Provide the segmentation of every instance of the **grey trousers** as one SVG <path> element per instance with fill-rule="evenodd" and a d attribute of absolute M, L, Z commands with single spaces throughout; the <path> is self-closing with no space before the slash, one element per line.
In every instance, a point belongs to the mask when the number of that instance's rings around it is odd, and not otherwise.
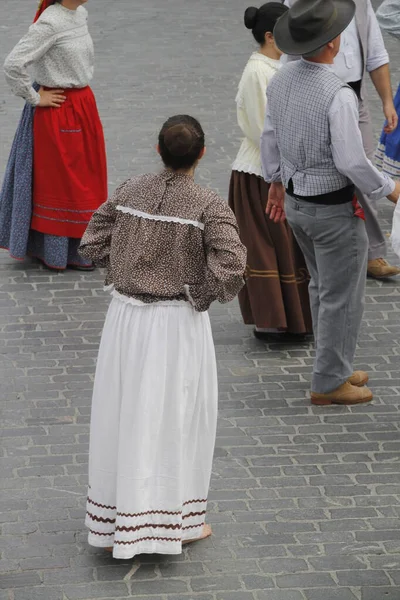
<path fill-rule="evenodd" d="M 385 257 L 387 253 L 387 247 L 386 240 L 379 223 L 378 218 L 377 201 L 372 201 L 368 198 L 356 187 L 356 194 L 359 202 L 364 209 L 366 220 L 366 228 L 369 241 L 369 260 Z M 365 151 L 368 158 L 373 162 L 376 145 L 374 141 L 370 111 L 366 100 L 359 102 L 359 125 L 361 132 Z"/>
<path fill-rule="evenodd" d="M 286 194 L 285 209 L 287 219 L 303 252 L 311 278 L 309 289 L 316 350 L 311 390 L 317 393 L 327 393 L 336 389 L 350 377 L 353 371 L 353 361 L 363 313 L 368 255 L 368 239 L 364 220 L 353 215 L 353 208 L 351 203 L 339 205 L 317 205 L 309 202 L 296 200 Z"/>

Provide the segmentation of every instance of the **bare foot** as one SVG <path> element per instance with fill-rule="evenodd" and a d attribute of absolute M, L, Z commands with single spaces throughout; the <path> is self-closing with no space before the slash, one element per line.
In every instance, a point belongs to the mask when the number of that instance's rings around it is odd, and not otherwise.
<path fill-rule="evenodd" d="M 193 539 L 190 539 L 182 541 L 182 545 L 184 545 L 202 540 L 206 539 L 212 535 L 212 531 L 211 526 L 210 526 L 206 524 L 203 528 L 201 535 L 197 538 Z"/>
<path fill-rule="evenodd" d="M 104 551 L 111 553 L 113 553 L 113 547 L 108 547 L 103 549 L 106 550 Z"/>

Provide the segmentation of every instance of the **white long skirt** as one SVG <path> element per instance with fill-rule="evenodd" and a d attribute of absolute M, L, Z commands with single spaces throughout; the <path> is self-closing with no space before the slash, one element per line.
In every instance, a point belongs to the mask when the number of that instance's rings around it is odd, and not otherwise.
<path fill-rule="evenodd" d="M 97 547 L 113 547 L 114 558 L 126 559 L 142 553 L 179 554 L 182 550 L 182 541 L 199 537 L 204 527 L 216 432 L 218 390 L 215 353 L 208 313 L 197 313 L 188 302 L 173 302 L 145 305 L 115 292 L 106 319 L 99 351 L 93 395 L 90 438 L 89 479 L 86 525 L 89 529 L 88 543 Z"/>

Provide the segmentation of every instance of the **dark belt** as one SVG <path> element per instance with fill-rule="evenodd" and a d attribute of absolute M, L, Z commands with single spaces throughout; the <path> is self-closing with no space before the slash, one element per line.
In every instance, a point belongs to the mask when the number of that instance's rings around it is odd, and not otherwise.
<path fill-rule="evenodd" d="M 347 83 L 355 92 L 359 100 L 361 99 L 361 90 L 362 80 L 358 80 L 360 81 L 352 82 L 347 82 Z"/>
<path fill-rule="evenodd" d="M 355 194 L 355 185 L 350 185 L 335 191 L 320 195 L 308 196 L 301 196 L 294 193 L 292 180 L 290 180 L 288 187 L 286 190 L 287 194 L 293 198 L 315 204 L 326 205 L 338 205 L 352 202 Z"/>

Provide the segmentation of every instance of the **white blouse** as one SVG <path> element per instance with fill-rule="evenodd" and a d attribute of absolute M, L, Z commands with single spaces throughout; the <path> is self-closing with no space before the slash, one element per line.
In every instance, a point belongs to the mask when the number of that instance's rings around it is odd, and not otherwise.
<path fill-rule="evenodd" d="M 54 89 L 85 88 L 93 78 L 94 64 L 94 53 L 93 42 L 88 30 L 87 20 L 88 16 L 87 10 L 82 6 L 75 10 L 68 9 L 57 2 L 45 10 L 37 22 L 30 27 L 28 32 L 15 47 L 6 59 L 4 67 L 6 80 L 14 94 L 23 98 L 32 105 L 37 105 L 40 100 L 39 94 L 34 90 L 28 68 L 32 66 L 34 79 L 39 85 Z"/>
<path fill-rule="evenodd" d="M 242 142 L 238 155 L 232 167 L 233 170 L 262 176 L 262 172 L 260 152 L 260 140 L 263 129 L 267 102 L 266 89 L 270 80 L 281 66 L 280 61 L 269 58 L 258 52 L 254 52 L 247 63 L 240 81 L 236 98 L 238 123 L 245 137 Z"/>

